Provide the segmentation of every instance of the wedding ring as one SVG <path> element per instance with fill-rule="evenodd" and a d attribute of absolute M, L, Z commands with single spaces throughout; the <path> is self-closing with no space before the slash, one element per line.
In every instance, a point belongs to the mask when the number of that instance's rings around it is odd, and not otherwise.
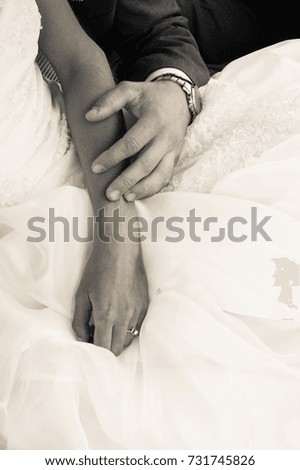
<path fill-rule="evenodd" d="M 134 327 L 130 328 L 132 329 L 127 329 L 127 333 L 128 333 L 136 337 L 137 336 L 139 335 L 139 331 Z"/>

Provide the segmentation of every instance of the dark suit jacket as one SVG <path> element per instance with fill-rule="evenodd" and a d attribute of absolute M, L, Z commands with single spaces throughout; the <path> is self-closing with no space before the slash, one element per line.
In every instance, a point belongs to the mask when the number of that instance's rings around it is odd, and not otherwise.
<path fill-rule="evenodd" d="M 183 14 L 188 20 L 190 29 L 197 42 L 203 58 L 207 64 L 213 64 L 215 70 L 221 69 L 227 63 L 244 55 L 256 50 L 284 40 L 299 37 L 300 31 L 300 20 L 296 8 L 296 0 L 285 0 L 284 4 L 280 2 L 275 3 L 274 0 L 176 0 Z"/>
<path fill-rule="evenodd" d="M 175 67 L 182 70 L 198 85 L 203 85 L 208 81 L 209 75 L 206 65 L 201 57 L 195 41 L 188 28 L 186 20 L 181 14 L 175 0 L 68 0 L 80 22 L 86 31 L 109 56 L 115 50 L 122 59 L 123 67 L 123 74 L 121 78 L 139 81 L 143 80 L 152 72 L 163 67 Z"/>

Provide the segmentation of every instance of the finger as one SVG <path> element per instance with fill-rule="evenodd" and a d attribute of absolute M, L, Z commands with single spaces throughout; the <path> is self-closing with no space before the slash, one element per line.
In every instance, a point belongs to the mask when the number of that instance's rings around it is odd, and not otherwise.
<path fill-rule="evenodd" d="M 93 106 L 86 114 L 86 119 L 91 122 L 96 122 L 107 119 L 109 117 L 118 112 L 133 100 L 139 93 L 138 85 L 134 83 L 125 81 L 120 83 L 113 89 L 105 93 L 100 97 L 96 101 Z"/>
<path fill-rule="evenodd" d="M 131 344 L 133 341 L 135 337 L 131 334 L 127 332 L 127 335 L 126 335 L 124 347 L 126 348 L 131 345 Z"/>
<path fill-rule="evenodd" d="M 111 350 L 112 335 L 113 329 L 113 325 L 112 323 L 107 321 L 108 320 L 98 320 L 95 324 L 94 340 L 94 344 L 100 347 L 102 347 L 106 349 Z"/>
<path fill-rule="evenodd" d="M 136 336 L 135 336 L 131 333 L 128 332 L 132 329 L 137 330 L 139 331 L 138 322 L 139 315 L 135 315 L 131 320 L 130 322 L 130 326 L 128 328 L 125 340 L 125 347 L 128 347 L 133 341 Z"/>
<path fill-rule="evenodd" d="M 157 125 L 155 121 L 146 117 L 144 117 L 139 119 L 133 127 L 131 127 L 125 135 L 121 139 L 100 155 L 94 160 L 92 167 L 93 173 L 100 174 L 115 166 L 124 160 L 133 156 L 140 152 L 153 138 L 158 132 Z"/>
<path fill-rule="evenodd" d="M 129 191 L 125 193 L 124 197 L 128 202 L 149 197 L 159 192 L 168 185 L 174 169 L 177 160 L 177 156 L 174 152 L 170 152 L 164 156 L 157 166 L 150 175 L 146 177 L 133 186 Z"/>
<path fill-rule="evenodd" d="M 90 338 L 90 328 L 89 323 L 91 315 L 91 303 L 86 292 L 76 294 L 76 299 L 74 315 L 72 323 L 72 327 L 79 341 L 89 342 Z"/>
<path fill-rule="evenodd" d="M 136 328 L 140 333 L 141 329 L 141 328 L 148 311 L 148 308 L 146 308 L 140 315 L 137 321 Z"/>
<path fill-rule="evenodd" d="M 131 345 L 131 344 L 135 338 L 135 336 L 128 332 L 127 332 L 125 340 L 124 348 L 125 346 L 126 348 Z"/>
<path fill-rule="evenodd" d="M 116 191 L 119 195 L 123 195 L 139 182 L 152 173 L 155 168 L 157 167 L 164 152 L 164 148 L 159 139 L 146 147 L 139 155 L 137 159 L 126 168 L 108 187 L 106 192 L 107 198 L 111 200 Z M 131 201 L 135 199 L 132 197 Z"/>
<path fill-rule="evenodd" d="M 124 348 L 127 332 L 127 327 L 123 325 L 115 325 L 113 328 L 113 332 L 111 348 L 112 352 L 117 356 L 120 355 Z"/>
<path fill-rule="evenodd" d="M 141 313 L 139 317 L 136 321 L 134 329 L 136 329 L 139 333 L 140 335 L 140 329 L 141 331 L 142 324 L 146 316 L 147 312 L 147 310 L 146 310 L 142 313 Z M 125 341 L 125 345 L 123 346 L 127 347 L 131 344 L 136 337 L 132 334 L 128 332 Z M 130 327 L 129 330 L 131 329 Z"/>

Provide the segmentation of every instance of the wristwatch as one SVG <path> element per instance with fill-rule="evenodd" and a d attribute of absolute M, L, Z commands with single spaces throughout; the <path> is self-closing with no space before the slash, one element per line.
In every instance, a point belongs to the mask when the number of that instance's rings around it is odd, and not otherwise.
<path fill-rule="evenodd" d="M 164 80 L 171 81 L 178 84 L 184 92 L 186 96 L 189 110 L 191 114 L 191 122 L 195 121 L 194 120 L 202 110 L 202 103 L 200 93 L 198 88 L 192 82 L 187 79 L 184 79 L 172 73 L 166 73 L 157 77 L 152 81 L 160 81 Z"/>

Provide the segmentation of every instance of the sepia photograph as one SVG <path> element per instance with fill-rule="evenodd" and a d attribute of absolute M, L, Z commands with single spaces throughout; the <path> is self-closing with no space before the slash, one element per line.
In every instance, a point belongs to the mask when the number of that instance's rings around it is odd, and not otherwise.
<path fill-rule="evenodd" d="M 300 468 L 300 20 L 293 0 L 282 3 L 261 0 L 0 0 L 0 450 L 0 468 L 39 469 L 82 466 L 144 467 L 150 465 L 186 469 L 229 466 L 261 469 Z M 273 464 L 261 464 L 266 451 Z M 39 463 L 32 462 L 38 452 Z"/>

